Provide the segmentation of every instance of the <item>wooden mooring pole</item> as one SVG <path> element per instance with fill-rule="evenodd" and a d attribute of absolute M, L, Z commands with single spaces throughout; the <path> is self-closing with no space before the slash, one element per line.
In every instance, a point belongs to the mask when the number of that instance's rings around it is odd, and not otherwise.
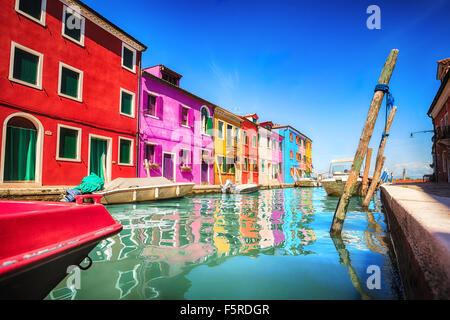
<path fill-rule="evenodd" d="M 370 167 L 372 152 L 372 148 L 368 148 L 366 155 L 366 159 L 365 163 L 363 179 L 362 184 L 362 195 L 365 196 L 367 192 L 368 188 L 368 178 Z"/>
<path fill-rule="evenodd" d="M 375 191 L 378 184 L 378 179 L 381 176 L 384 160 L 383 156 L 386 143 L 390 130 L 397 107 L 393 105 L 393 107 L 390 111 L 386 122 L 385 133 L 382 137 L 378 150 L 375 167 L 374 175 L 371 183 L 367 193 L 365 196 L 362 206 L 363 208 L 367 208 L 369 206 L 372 196 Z"/>
<path fill-rule="evenodd" d="M 357 179 L 359 175 L 362 163 L 364 159 L 378 114 L 385 93 L 382 91 L 375 91 L 372 99 L 367 117 L 363 129 L 349 176 L 346 183 L 346 188 L 337 205 L 330 231 L 332 235 L 340 234 L 341 233 L 347 210 L 352 193 L 356 185 Z M 380 76 L 378 80 L 378 84 L 384 84 L 388 85 L 394 69 L 398 54 L 398 49 L 392 49 L 384 65 Z"/>

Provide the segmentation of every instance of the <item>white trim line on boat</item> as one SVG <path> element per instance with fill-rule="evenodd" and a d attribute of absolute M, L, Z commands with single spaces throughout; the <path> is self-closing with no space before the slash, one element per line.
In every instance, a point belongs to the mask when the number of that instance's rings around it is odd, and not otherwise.
<path fill-rule="evenodd" d="M 176 183 L 178 184 L 170 185 L 157 185 L 138 187 L 134 187 L 128 188 L 118 189 L 107 191 L 95 193 L 96 194 L 103 195 L 107 193 L 117 192 L 122 191 L 141 190 L 147 189 L 158 188 L 170 187 L 183 186 L 191 186 L 189 185 L 195 186 L 195 183 Z"/>

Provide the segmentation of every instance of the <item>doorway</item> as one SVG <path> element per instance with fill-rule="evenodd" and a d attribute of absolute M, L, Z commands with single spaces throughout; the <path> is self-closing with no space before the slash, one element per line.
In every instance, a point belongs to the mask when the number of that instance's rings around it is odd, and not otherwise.
<path fill-rule="evenodd" d="M 168 153 L 163 153 L 163 177 L 164 177 L 169 180 L 174 181 L 175 181 L 174 176 L 175 178 L 175 171 L 174 162 L 175 164 L 174 154 Z"/>

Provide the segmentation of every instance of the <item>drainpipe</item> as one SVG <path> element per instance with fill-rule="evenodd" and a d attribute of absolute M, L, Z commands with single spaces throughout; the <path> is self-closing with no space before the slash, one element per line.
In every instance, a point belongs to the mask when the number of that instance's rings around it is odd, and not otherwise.
<path fill-rule="evenodd" d="M 138 89 L 137 110 L 137 123 L 136 144 L 136 163 L 135 161 L 136 169 L 136 177 L 139 177 L 139 167 L 140 151 L 139 153 L 140 147 L 140 140 L 139 136 L 140 124 L 140 119 L 141 91 L 141 77 L 142 73 L 141 68 L 142 53 L 141 51 L 141 56 L 139 60 L 138 71 Z"/>

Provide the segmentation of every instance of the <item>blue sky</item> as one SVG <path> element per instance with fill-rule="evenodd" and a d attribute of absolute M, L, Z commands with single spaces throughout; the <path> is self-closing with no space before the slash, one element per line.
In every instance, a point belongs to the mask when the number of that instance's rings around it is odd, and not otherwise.
<path fill-rule="evenodd" d="M 426 114 L 440 84 L 436 78 L 437 60 L 450 57 L 449 24 L 450 0 L 404 1 L 244 1 L 232 0 L 210 1 L 151 1 L 85 0 L 88 5 L 148 46 L 143 58 L 143 67 L 163 64 L 183 75 L 181 86 L 197 95 L 238 114 L 258 113 L 261 121 L 271 120 L 275 123 L 292 125 L 313 140 L 313 164 L 318 172 L 328 171 L 329 160 L 354 156 L 376 83 L 384 63 L 391 49 L 399 49 L 398 61 L 389 85 L 398 107 L 385 151 L 386 161 L 385 166 L 399 176 L 406 167 L 408 176 L 420 176 L 431 171 L 431 133 L 416 134 L 411 140 L 410 132 L 433 129 L 431 121 Z M 381 8 L 381 30 L 370 30 L 366 27 L 367 7 L 374 4 Z M 373 148 L 372 169 L 385 120 L 384 102 L 369 146 Z"/>

